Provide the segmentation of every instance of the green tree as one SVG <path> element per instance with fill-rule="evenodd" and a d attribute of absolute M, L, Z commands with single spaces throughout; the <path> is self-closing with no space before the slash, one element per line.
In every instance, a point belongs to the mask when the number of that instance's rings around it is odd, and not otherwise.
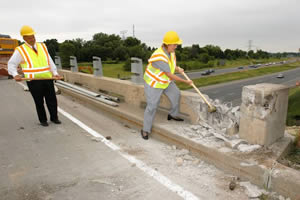
<path fill-rule="evenodd" d="M 224 58 L 224 54 L 220 47 L 218 46 L 211 45 L 207 45 L 204 47 L 207 51 L 209 56 L 216 58 Z"/>
<path fill-rule="evenodd" d="M 141 41 L 136 38 L 132 37 L 128 37 L 124 40 L 124 44 L 126 47 L 130 47 L 137 46 L 141 45 Z"/>
<path fill-rule="evenodd" d="M 58 52 L 59 48 L 59 44 L 57 40 L 58 39 L 48 39 L 43 42 L 46 44 L 46 45 L 49 53 L 52 59 L 54 60 L 55 56 L 56 56 L 56 52 Z"/>
<path fill-rule="evenodd" d="M 230 60 L 235 59 L 235 57 L 233 51 L 230 49 L 225 49 L 224 54 L 226 59 Z"/>
<path fill-rule="evenodd" d="M 190 51 L 190 58 L 193 59 L 197 59 L 199 56 L 200 52 L 200 48 L 198 44 L 197 45 L 193 44 Z"/>
<path fill-rule="evenodd" d="M 72 43 L 68 42 L 63 42 L 63 43 L 59 45 L 59 54 L 61 58 L 63 68 L 64 67 L 70 67 L 70 56 L 74 56 L 75 54 L 75 47 Z"/>
<path fill-rule="evenodd" d="M 247 54 L 249 58 L 254 58 L 254 51 L 253 50 L 249 50 Z"/>
<path fill-rule="evenodd" d="M 200 61 L 206 64 L 207 62 L 208 64 L 208 61 L 212 58 L 207 54 L 209 53 L 202 53 L 201 55 L 200 53 L 199 59 Z"/>
<path fill-rule="evenodd" d="M 116 59 L 124 61 L 129 57 L 127 50 L 127 48 L 123 46 L 121 46 L 117 47 L 114 51 L 114 59 Z"/>

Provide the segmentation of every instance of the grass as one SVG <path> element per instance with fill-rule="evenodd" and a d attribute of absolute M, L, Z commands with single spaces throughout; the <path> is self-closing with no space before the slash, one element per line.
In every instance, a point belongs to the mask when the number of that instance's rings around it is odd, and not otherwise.
<path fill-rule="evenodd" d="M 300 88 L 298 87 L 291 89 L 289 93 L 288 107 L 287 122 L 286 124 L 289 126 L 291 126 L 296 125 L 296 121 L 295 117 L 298 116 L 300 117 Z"/>
<path fill-rule="evenodd" d="M 300 87 L 292 88 L 289 92 L 288 107 L 286 124 L 289 126 L 299 125 L 296 119 L 295 118 L 296 116 L 300 116 Z M 299 170 L 300 160 L 300 148 L 296 148 L 300 135 L 299 136 L 299 131 L 300 130 L 296 129 L 295 139 L 293 147 L 286 157 L 282 159 L 284 164 L 288 166 L 296 169 Z"/>
<path fill-rule="evenodd" d="M 293 69 L 299 67 L 300 63 L 300 62 L 294 62 L 296 63 L 282 65 L 280 66 L 276 66 L 261 68 L 256 69 L 252 70 L 247 70 L 236 72 L 228 73 L 220 75 L 213 76 L 203 77 L 197 79 L 193 79 L 195 85 L 198 87 L 222 83 L 231 81 L 244 79 L 274 73 L 288 70 Z M 190 89 L 193 87 L 180 82 L 176 82 L 177 86 L 182 90 Z"/>
<path fill-rule="evenodd" d="M 104 76 L 114 78 L 118 78 L 118 73 L 119 75 L 119 77 L 123 78 L 124 77 L 130 77 L 131 73 L 129 72 L 124 71 L 123 68 L 124 63 L 119 63 L 117 64 L 103 64 L 103 72 Z M 246 59 L 230 60 L 226 60 L 226 64 L 225 66 L 215 67 L 216 69 L 229 68 L 233 67 L 242 66 L 248 65 L 252 63 L 260 63 L 275 62 L 280 61 L 285 59 L 271 58 L 269 59 L 252 60 Z M 92 69 L 93 64 L 90 62 L 81 62 L 83 63 L 78 63 L 78 66 L 90 66 Z M 87 72 L 91 70 L 85 70 L 81 72 L 89 73 Z M 145 68 L 145 67 L 147 63 L 144 63 L 144 70 Z"/>
<path fill-rule="evenodd" d="M 300 148 L 297 148 L 295 145 L 293 148 L 286 157 L 286 159 L 297 165 L 300 165 Z"/>
<path fill-rule="evenodd" d="M 131 72 L 124 71 L 123 68 L 124 63 L 120 63 L 116 64 L 102 64 L 103 68 L 103 74 L 105 77 L 118 78 L 130 77 L 131 76 Z M 78 66 L 90 66 L 92 69 L 93 64 L 88 62 L 84 62 L 82 63 L 78 63 Z"/>

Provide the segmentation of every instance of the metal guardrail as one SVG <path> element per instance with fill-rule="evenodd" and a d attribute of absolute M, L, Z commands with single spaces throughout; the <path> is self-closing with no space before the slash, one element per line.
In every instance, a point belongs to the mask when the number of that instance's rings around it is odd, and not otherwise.
<path fill-rule="evenodd" d="M 72 91 L 83 95 L 89 97 L 93 99 L 101 102 L 115 107 L 119 104 L 114 101 L 119 101 L 119 99 L 115 97 L 111 97 L 99 94 L 88 90 L 72 84 L 62 81 L 58 81 L 60 80 L 56 81 L 56 85 L 65 89 L 71 90 Z"/>

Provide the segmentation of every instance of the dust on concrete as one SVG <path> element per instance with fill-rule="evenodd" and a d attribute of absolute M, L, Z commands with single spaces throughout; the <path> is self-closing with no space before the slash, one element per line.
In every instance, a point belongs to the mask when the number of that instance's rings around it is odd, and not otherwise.
<path fill-rule="evenodd" d="M 176 171 L 180 172 L 184 176 L 192 180 L 196 179 L 202 182 L 204 184 L 199 185 L 199 190 L 207 194 L 204 198 L 213 199 L 219 199 L 222 194 L 219 189 L 228 191 L 226 198 L 224 195 L 224 199 L 254 199 L 258 200 L 264 196 L 271 200 L 290 200 L 290 198 L 286 198 L 281 196 L 274 192 L 267 191 L 256 186 L 247 181 L 241 180 L 239 177 L 228 174 L 222 173 L 213 165 L 207 163 L 201 160 L 194 156 L 186 149 L 180 149 L 174 145 L 165 145 L 163 150 L 168 157 L 165 161 L 169 163 L 168 170 L 174 173 L 174 176 L 176 176 Z M 235 187 L 232 190 L 230 187 L 234 180 Z"/>
<path fill-rule="evenodd" d="M 28 184 L 20 184 L 19 186 L 10 188 L 3 189 L 2 192 L 0 189 L 0 199 L 11 200 L 53 200 L 52 195 L 53 194 L 64 189 L 76 186 L 78 184 L 78 180 L 75 180 L 70 182 L 64 183 L 52 184 L 54 183 L 46 183 L 40 182 L 42 183 Z"/>
<path fill-rule="evenodd" d="M 249 144 L 244 140 L 239 138 L 238 131 L 239 133 L 240 110 L 240 106 L 233 107 L 231 102 L 224 103 L 217 99 L 213 100 L 206 95 L 205 96 L 212 105 L 216 107 L 216 112 L 209 112 L 209 108 L 205 102 L 205 101 L 197 97 L 193 97 L 187 98 L 185 103 L 192 107 L 194 111 L 198 115 L 197 123 L 193 125 L 186 123 L 178 124 L 180 123 L 174 123 L 162 124 L 173 132 L 181 136 L 186 137 L 195 142 L 200 143 L 208 147 L 214 148 L 224 152 L 233 152 L 249 153 L 258 150 L 263 146 L 257 145 L 253 145 Z"/>

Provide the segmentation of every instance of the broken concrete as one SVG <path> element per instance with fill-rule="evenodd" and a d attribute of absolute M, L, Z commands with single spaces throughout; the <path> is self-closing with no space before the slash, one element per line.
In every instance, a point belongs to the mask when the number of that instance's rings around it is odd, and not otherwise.
<path fill-rule="evenodd" d="M 190 105 L 191 108 L 193 108 L 193 111 L 197 117 L 197 123 L 203 125 L 201 126 L 206 126 L 208 125 L 219 131 L 223 131 L 225 133 L 229 135 L 233 135 L 237 133 L 238 132 L 239 116 L 239 106 L 235 107 L 234 107 L 229 103 L 225 104 L 220 101 L 217 99 L 213 101 L 206 95 L 204 95 L 216 108 L 216 112 L 209 112 L 208 106 L 207 105 L 204 100 L 199 97 L 200 96 L 194 97 L 186 98 L 186 104 Z"/>
<path fill-rule="evenodd" d="M 288 92 L 289 90 L 287 86 L 274 84 L 268 84 L 265 83 L 243 87 L 242 98 L 241 112 L 240 123 L 240 127 L 239 136 L 247 141 L 252 144 L 257 144 L 267 146 L 271 145 L 273 143 L 284 135 L 286 116 L 287 116 L 288 96 Z"/>

